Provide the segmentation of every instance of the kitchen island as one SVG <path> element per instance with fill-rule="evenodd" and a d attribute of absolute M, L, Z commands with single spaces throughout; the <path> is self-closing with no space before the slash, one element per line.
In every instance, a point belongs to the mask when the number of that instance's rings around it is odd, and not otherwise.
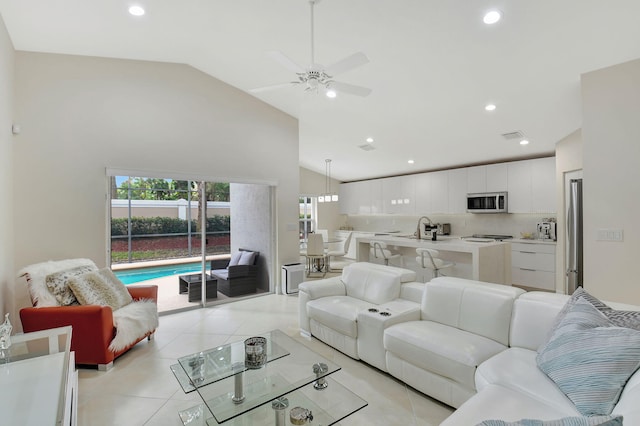
<path fill-rule="evenodd" d="M 430 248 L 440 251 L 440 256 L 443 260 L 455 262 L 454 266 L 446 271 L 445 275 L 488 282 L 511 285 L 511 243 L 500 241 L 469 241 L 458 237 L 438 236 L 438 241 L 419 239 L 409 236 L 372 235 L 365 237 L 356 238 L 357 254 L 357 261 L 364 262 L 375 261 L 369 258 L 371 241 L 382 241 L 386 243 L 389 249 L 402 255 L 403 267 L 416 271 L 420 280 L 428 282 L 431 278 L 431 270 L 423 270 L 416 260 L 416 248 Z"/>

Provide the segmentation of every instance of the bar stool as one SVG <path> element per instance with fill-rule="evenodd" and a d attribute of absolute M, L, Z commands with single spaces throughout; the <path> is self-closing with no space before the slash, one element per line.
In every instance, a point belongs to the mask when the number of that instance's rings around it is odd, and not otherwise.
<path fill-rule="evenodd" d="M 452 262 L 447 262 L 440 258 L 439 257 L 440 254 L 438 250 L 426 248 L 417 248 L 415 252 L 419 255 L 416 258 L 416 262 L 424 269 L 429 269 L 433 271 L 433 277 L 443 276 L 445 275 L 439 272 L 441 269 L 450 268 L 456 265 Z M 425 281 L 426 283 L 426 276 Z"/>
<path fill-rule="evenodd" d="M 376 259 L 383 259 L 385 265 L 389 266 L 389 261 L 393 259 L 399 259 L 400 267 L 403 267 L 403 259 L 401 254 L 397 253 L 393 253 L 387 248 L 387 244 L 382 241 L 374 240 L 370 242 L 370 258 L 372 257 Z"/>

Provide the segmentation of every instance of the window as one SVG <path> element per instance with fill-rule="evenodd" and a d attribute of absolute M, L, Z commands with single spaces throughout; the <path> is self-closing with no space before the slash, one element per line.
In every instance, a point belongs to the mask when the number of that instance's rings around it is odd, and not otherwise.
<path fill-rule="evenodd" d="M 301 196 L 299 199 L 299 215 L 300 243 L 301 245 L 306 244 L 308 234 L 315 230 L 316 216 L 316 204 L 317 200 L 316 197 Z"/>

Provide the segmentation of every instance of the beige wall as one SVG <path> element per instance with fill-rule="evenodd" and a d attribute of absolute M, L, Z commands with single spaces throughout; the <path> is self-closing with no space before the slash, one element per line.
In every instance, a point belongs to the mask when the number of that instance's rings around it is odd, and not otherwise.
<path fill-rule="evenodd" d="M 584 230 L 585 288 L 596 296 L 613 301 L 640 304 L 640 286 L 638 282 L 638 261 L 640 254 L 640 177 L 640 59 L 582 75 L 584 178 L 583 188 L 584 204 Z M 622 229 L 624 233 L 624 242 L 605 242 L 596 240 L 597 229 Z"/>
<path fill-rule="evenodd" d="M 13 119 L 14 81 L 14 50 L 3 21 L 0 16 L 0 182 L 2 182 L 2 201 L 0 201 L 0 314 L 11 313 L 11 322 L 19 323 L 13 303 L 13 288 L 11 284 L 14 280 L 14 259 L 13 252 L 14 228 L 12 204 L 13 184 L 13 166 L 11 161 L 13 148 L 18 139 L 12 135 L 11 127 Z"/>
<path fill-rule="evenodd" d="M 280 258 L 288 259 L 298 254 L 297 226 L 290 232 L 287 224 L 297 224 L 297 214 L 291 205 L 296 205 L 299 186 L 297 120 L 228 85 L 186 65 L 63 55 L 16 52 L 16 118 L 24 127 L 13 154 L 14 174 L 16 207 L 14 225 L 21 233 L 15 244 L 15 267 L 20 268 L 30 263 L 53 259 L 89 257 L 102 266 L 106 263 L 107 232 L 106 169 L 150 171 L 145 175 L 235 182 L 268 182 L 278 186 L 277 217 L 278 258 L 268 260 L 278 265 Z M 49 213 L 44 216 L 36 206 L 46 205 Z M 76 206 L 66 200 L 78 200 Z"/>
<path fill-rule="evenodd" d="M 566 198 L 565 189 L 565 174 L 583 169 L 583 154 L 582 131 L 579 129 L 560 141 L 556 145 L 556 189 L 557 223 L 556 270 L 556 292 L 566 294 L 566 247 L 566 215 L 567 207 L 565 202 Z"/>
<path fill-rule="evenodd" d="M 330 233 L 338 229 L 345 224 L 346 216 L 339 213 L 339 200 L 338 203 L 334 202 L 328 203 L 318 203 L 318 229 L 327 229 Z M 300 195 L 306 195 L 317 196 L 326 192 L 326 181 L 325 174 L 317 173 L 302 167 L 300 169 Z M 339 191 L 339 180 L 331 179 L 331 191 L 337 194 Z"/>

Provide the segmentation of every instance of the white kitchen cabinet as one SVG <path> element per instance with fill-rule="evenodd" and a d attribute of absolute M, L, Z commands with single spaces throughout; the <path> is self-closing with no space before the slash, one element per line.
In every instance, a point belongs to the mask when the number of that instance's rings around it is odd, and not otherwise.
<path fill-rule="evenodd" d="M 407 175 L 382 179 L 383 213 L 413 215 L 415 211 L 415 175 Z"/>
<path fill-rule="evenodd" d="M 382 179 L 376 180 L 371 180 L 348 183 L 341 184 L 339 190 L 339 208 L 340 214 L 360 215 L 369 214 L 383 214 Z"/>
<path fill-rule="evenodd" d="M 373 214 L 383 214 L 383 197 L 382 190 L 383 180 L 381 179 L 370 180 L 370 213 Z"/>
<path fill-rule="evenodd" d="M 557 211 L 555 203 L 555 157 L 509 162 L 440 171 L 342 184 L 340 188 L 340 214 L 402 214 L 406 215 L 457 214 L 466 212 L 466 193 L 508 191 L 508 213 L 553 213 Z"/>
<path fill-rule="evenodd" d="M 531 176 L 532 165 L 531 161 L 527 160 L 508 163 L 508 213 L 532 213 L 532 174 Z"/>
<path fill-rule="evenodd" d="M 515 242 L 511 243 L 512 271 L 512 283 L 516 285 L 551 291 L 555 291 L 555 252 L 556 248 L 555 244 L 530 242 L 522 243 Z"/>
<path fill-rule="evenodd" d="M 415 187 L 415 214 L 420 216 L 422 215 L 426 215 L 432 212 L 431 187 L 432 177 L 432 173 L 422 173 L 417 175 L 416 174 Z"/>
<path fill-rule="evenodd" d="M 557 212 L 556 205 L 555 161 L 555 157 L 537 159 L 531 160 L 532 190 L 532 213 L 553 213 Z"/>
<path fill-rule="evenodd" d="M 508 190 L 508 167 L 506 163 L 500 163 L 496 164 L 486 165 L 486 192 L 502 192 Z"/>
<path fill-rule="evenodd" d="M 461 168 L 459 169 L 452 169 L 448 171 L 448 206 L 447 213 L 454 214 L 465 213 L 467 205 L 466 201 L 467 187 L 467 168 Z"/>
<path fill-rule="evenodd" d="M 356 214 L 357 209 L 356 207 L 357 203 L 356 196 L 356 183 L 342 183 L 339 187 L 339 210 L 340 214 Z"/>
<path fill-rule="evenodd" d="M 487 191 L 487 166 L 474 166 L 467 168 L 467 193 L 481 193 Z"/>
<path fill-rule="evenodd" d="M 443 214 L 448 212 L 449 193 L 448 188 L 448 179 L 449 175 L 447 170 L 436 172 L 430 173 L 431 177 L 431 211 L 427 213 Z"/>

